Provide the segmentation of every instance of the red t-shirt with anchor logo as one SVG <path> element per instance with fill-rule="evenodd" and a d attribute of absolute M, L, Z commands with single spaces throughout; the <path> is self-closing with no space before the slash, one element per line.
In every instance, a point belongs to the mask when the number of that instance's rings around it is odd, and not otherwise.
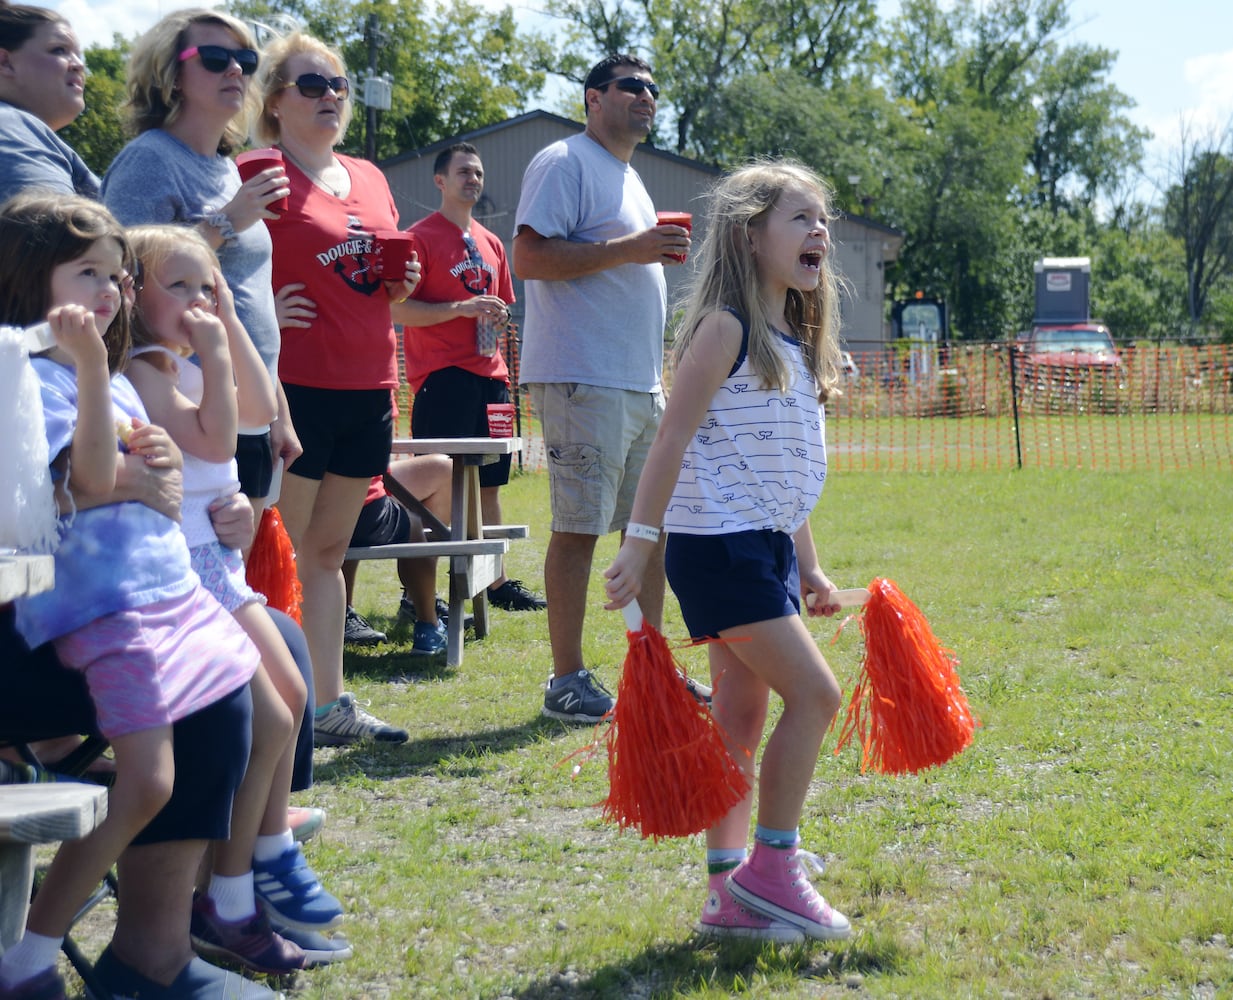
<path fill-rule="evenodd" d="M 275 294 L 287 283 L 302 283 L 305 287 L 297 293 L 315 302 L 316 318 L 308 329 L 283 327 L 279 374 L 282 381 L 296 385 L 330 389 L 394 388 L 397 384 L 396 338 L 390 315 L 390 301 L 383 283 L 372 272 L 374 231 L 397 229 L 397 209 L 383 173 L 369 161 L 336 155 L 351 175 L 351 191 L 342 199 L 316 185 L 288 159 L 285 165 L 291 188 L 288 207 L 277 220 L 266 220 L 273 242 L 273 282 Z"/>

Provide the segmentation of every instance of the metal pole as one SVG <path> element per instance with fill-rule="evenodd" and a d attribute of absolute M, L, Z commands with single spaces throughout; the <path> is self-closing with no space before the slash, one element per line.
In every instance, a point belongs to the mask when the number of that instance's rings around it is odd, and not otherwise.
<path fill-rule="evenodd" d="M 378 19 L 376 13 L 370 13 L 367 18 L 365 34 L 368 45 L 368 71 L 370 78 L 376 77 L 378 48 L 380 34 L 378 28 Z M 373 162 L 376 162 L 376 109 L 371 103 L 366 105 L 366 158 Z"/>
<path fill-rule="evenodd" d="M 1016 344 L 1012 342 L 1008 347 L 1011 385 L 1013 421 L 1014 425 L 1017 466 L 1021 470 L 1023 466 L 1022 459 L 1019 410 L 1018 405 L 1018 393 L 1016 363 Z"/>

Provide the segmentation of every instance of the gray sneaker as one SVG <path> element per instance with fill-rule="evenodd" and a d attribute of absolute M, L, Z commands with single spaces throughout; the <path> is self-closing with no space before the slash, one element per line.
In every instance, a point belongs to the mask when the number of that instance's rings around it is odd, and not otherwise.
<path fill-rule="evenodd" d="M 343 746 L 365 741 L 374 741 L 396 743 L 405 743 L 410 736 L 406 731 L 389 725 L 371 715 L 358 705 L 353 694 L 344 692 L 326 714 L 314 719 L 314 741 L 316 746 Z"/>
<path fill-rule="evenodd" d="M 546 688 L 542 712 L 544 716 L 572 723 L 597 723 L 614 707 L 615 701 L 610 692 L 585 668 L 554 680 L 550 679 Z"/>

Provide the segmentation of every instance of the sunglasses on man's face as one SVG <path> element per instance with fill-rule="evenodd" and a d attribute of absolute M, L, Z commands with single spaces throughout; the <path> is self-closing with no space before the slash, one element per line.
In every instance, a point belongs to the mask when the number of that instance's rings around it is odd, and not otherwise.
<path fill-rule="evenodd" d="M 349 80 L 343 76 L 337 76 L 329 78 L 317 73 L 306 73 L 300 75 L 295 81 L 285 84 L 282 89 L 297 88 L 302 96 L 311 99 L 319 99 L 324 96 L 327 90 L 332 91 L 340 102 L 347 99 L 349 95 Z"/>
<path fill-rule="evenodd" d="M 627 76 L 625 77 L 611 79 L 597 86 L 596 89 L 603 90 L 611 85 L 623 92 L 638 95 L 645 90 L 649 92 L 652 99 L 657 100 L 661 91 L 657 84 L 648 82 L 636 76 Z"/>
<path fill-rule="evenodd" d="M 233 60 L 237 63 L 243 75 L 252 75 L 258 67 L 259 56 L 256 51 L 248 48 L 232 49 L 215 45 L 199 45 L 184 50 L 179 53 L 179 61 L 184 62 L 196 55 L 200 57 L 202 65 L 208 72 L 220 74 L 226 72 Z"/>

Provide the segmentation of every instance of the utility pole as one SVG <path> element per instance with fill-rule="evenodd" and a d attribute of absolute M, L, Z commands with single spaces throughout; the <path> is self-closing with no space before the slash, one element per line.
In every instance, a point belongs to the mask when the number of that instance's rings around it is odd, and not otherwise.
<path fill-rule="evenodd" d="M 380 29 L 377 13 L 370 13 L 366 19 L 365 37 L 368 47 L 368 68 L 364 84 L 364 99 L 366 114 L 365 157 L 371 161 L 376 162 L 377 126 L 377 110 L 389 110 L 392 105 L 392 78 L 387 74 L 378 75 L 377 70 L 378 51 L 388 38 Z"/>
<path fill-rule="evenodd" d="M 370 80 L 376 76 L 377 68 L 377 59 L 380 35 L 378 19 L 376 13 L 370 13 L 367 18 L 365 34 L 368 47 L 368 72 Z M 375 163 L 376 157 L 376 118 L 377 108 L 370 102 L 366 102 L 366 158 Z"/>

